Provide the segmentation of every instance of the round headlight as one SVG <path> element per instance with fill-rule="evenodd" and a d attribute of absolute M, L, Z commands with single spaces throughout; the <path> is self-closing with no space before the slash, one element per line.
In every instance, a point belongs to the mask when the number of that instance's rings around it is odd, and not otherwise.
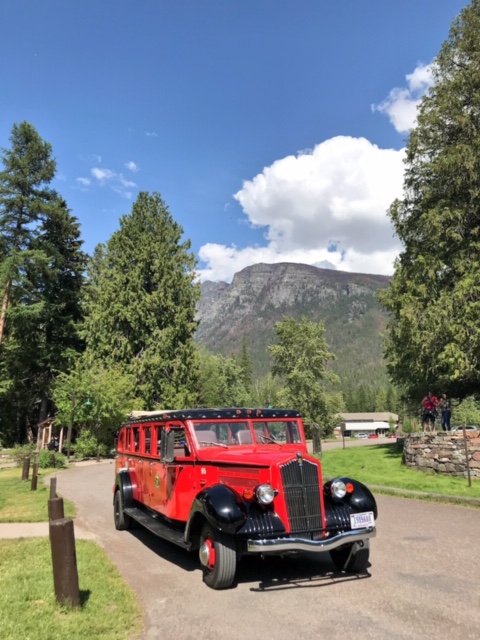
<path fill-rule="evenodd" d="M 331 484 L 330 488 L 332 495 L 336 498 L 340 499 L 344 498 L 347 492 L 347 489 L 345 483 L 341 480 L 334 480 Z"/>
<path fill-rule="evenodd" d="M 258 502 L 262 504 L 270 504 L 273 500 L 275 496 L 275 491 L 271 485 L 267 484 L 262 484 L 257 487 L 255 492 Z"/>

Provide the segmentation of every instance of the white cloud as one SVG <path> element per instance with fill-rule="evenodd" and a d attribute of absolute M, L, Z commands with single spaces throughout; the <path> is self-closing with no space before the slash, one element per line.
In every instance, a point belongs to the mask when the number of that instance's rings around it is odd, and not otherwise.
<path fill-rule="evenodd" d="M 157 133 L 153 131 L 151 132 L 147 132 L 149 131 L 145 132 L 145 135 L 148 137 L 157 137 Z"/>
<path fill-rule="evenodd" d="M 388 116 L 390 121 L 399 133 L 407 133 L 415 124 L 418 105 L 422 97 L 433 83 L 433 78 L 431 65 L 419 64 L 413 72 L 406 75 L 407 87 L 401 88 L 397 87 L 392 89 L 386 99 L 377 105 L 372 105 L 372 110 L 377 111 Z"/>
<path fill-rule="evenodd" d="M 90 170 L 92 175 L 96 179 L 101 186 L 107 185 L 114 191 L 126 199 L 131 199 L 133 194 L 130 189 L 137 186 L 135 182 L 125 179 L 121 173 L 117 173 L 109 169 L 94 167 Z"/>
<path fill-rule="evenodd" d="M 135 162 L 131 161 L 130 161 L 126 163 L 125 166 L 130 171 L 135 173 L 139 171 L 139 167 L 138 166 Z"/>
<path fill-rule="evenodd" d="M 389 274 L 393 272 L 393 261 L 398 254 L 400 246 L 387 215 L 387 209 L 395 198 L 402 196 L 404 150 L 381 149 L 364 138 L 339 136 L 319 144 L 311 151 L 278 160 L 250 180 L 233 196 L 241 205 L 251 227 L 265 228 L 266 246 L 240 249 L 233 245 L 229 246 L 209 243 L 201 247 L 199 256 L 206 266 L 199 272 L 202 280 L 230 280 L 234 273 L 251 264 L 262 262 L 294 262 L 368 273 Z"/>
<path fill-rule="evenodd" d="M 89 178 L 79 177 L 77 178 L 76 179 L 77 183 L 82 186 L 88 186 L 91 184 L 91 180 Z"/>

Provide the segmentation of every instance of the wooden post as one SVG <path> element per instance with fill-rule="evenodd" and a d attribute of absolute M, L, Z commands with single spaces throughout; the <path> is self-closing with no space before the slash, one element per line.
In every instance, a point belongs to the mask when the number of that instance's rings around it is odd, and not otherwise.
<path fill-rule="evenodd" d="M 38 453 L 35 453 L 33 469 L 32 474 L 31 486 L 31 490 L 33 491 L 37 489 L 38 477 Z"/>
<path fill-rule="evenodd" d="M 471 487 L 471 478 L 470 467 L 468 449 L 467 438 L 466 434 L 465 423 L 462 428 L 463 430 L 463 434 L 465 453 L 466 464 L 467 470 L 468 486 Z"/>
<path fill-rule="evenodd" d="M 22 481 L 28 481 L 29 476 L 30 464 L 30 456 L 25 456 L 23 463 L 22 477 Z"/>
<path fill-rule="evenodd" d="M 60 519 L 64 519 L 64 507 L 63 498 L 58 497 L 48 500 L 48 507 L 49 521 L 59 520 Z"/>
<path fill-rule="evenodd" d="M 58 497 L 56 491 L 57 482 L 57 478 L 55 476 L 50 478 L 50 499 L 53 499 Z"/>
<path fill-rule="evenodd" d="M 73 520 L 70 518 L 60 518 L 62 519 L 50 520 L 49 527 L 55 594 L 58 604 L 74 607 L 80 607 L 80 597 L 78 573 L 77 566 Z"/>

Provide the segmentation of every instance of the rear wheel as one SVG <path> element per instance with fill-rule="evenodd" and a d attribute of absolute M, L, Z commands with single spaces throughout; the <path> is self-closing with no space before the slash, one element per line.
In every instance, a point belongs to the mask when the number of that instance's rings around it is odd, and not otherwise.
<path fill-rule="evenodd" d="M 336 567 L 343 571 L 354 573 L 358 573 L 366 570 L 369 559 L 369 540 L 366 539 L 338 549 L 331 550 L 330 553 L 332 559 Z"/>
<path fill-rule="evenodd" d="M 203 527 L 200 540 L 199 556 L 202 567 L 204 582 L 210 587 L 218 590 L 230 587 L 233 582 L 235 575 L 237 558 L 235 540 L 232 536 L 223 533 L 215 529 L 206 523 Z"/>
<path fill-rule="evenodd" d="M 116 490 L 114 498 L 114 518 L 115 528 L 118 530 L 125 530 L 130 528 L 131 524 L 131 519 L 128 515 L 124 513 L 120 490 Z"/>

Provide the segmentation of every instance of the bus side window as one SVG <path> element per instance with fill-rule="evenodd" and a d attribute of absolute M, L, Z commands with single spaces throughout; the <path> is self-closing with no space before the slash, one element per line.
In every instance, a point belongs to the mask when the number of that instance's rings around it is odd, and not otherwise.
<path fill-rule="evenodd" d="M 131 434 L 132 436 L 130 444 L 131 448 L 131 451 L 138 452 L 139 450 L 139 427 L 133 427 L 131 430 Z"/>
<path fill-rule="evenodd" d="M 124 451 L 125 449 L 125 441 L 126 429 L 122 428 L 119 433 L 116 445 L 117 450 L 120 451 Z"/>
<path fill-rule="evenodd" d="M 144 453 L 147 455 L 151 455 L 151 447 L 152 443 L 151 436 L 151 426 L 147 426 L 143 428 L 144 442 Z"/>

